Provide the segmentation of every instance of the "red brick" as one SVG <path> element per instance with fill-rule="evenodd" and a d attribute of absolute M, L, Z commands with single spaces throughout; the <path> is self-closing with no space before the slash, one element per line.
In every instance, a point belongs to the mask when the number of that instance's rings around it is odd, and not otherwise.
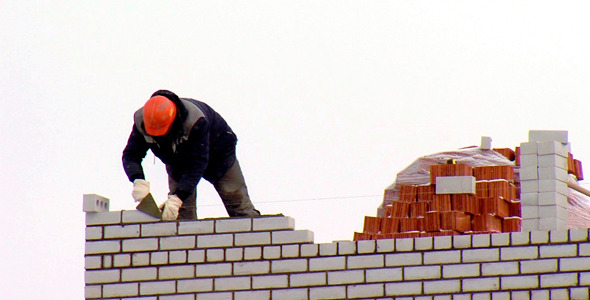
<path fill-rule="evenodd" d="M 432 200 L 435 193 L 435 186 L 433 185 L 420 185 L 422 186 L 417 186 L 417 201 L 430 201 Z"/>
<path fill-rule="evenodd" d="M 520 166 L 520 147 L 516 147 L 515 150 L 515 166 Z"/>
<path fill-rule="evenodd" d="M 399 201 L 414 202 L 416 201 L 417 193 L 417 186 L 413 185 L 402 185 L 401 184 L 400 189 Z"/>
<path fill-rule="evenodd" d="M 428 211 L 429 207 L 429 202 L 427 201 L 420 201 L 416 202 L 410 203 L 410 215 L 411 217 L 415 217 L 424 216 L 427 211 Z"/>
<path fill-rule="evenodd" d="M 381 222 L 382 218 L 377 217 L 365 216 L 364 223 L 364 228 L 363 232 L 366 233 L 379 233 L 381 225 Z"/>
<path fill-rule="evenodd" d="M 510 148 L 493 148 L 493 150 L 499 153 L 508 159 L 508 160 L 513 161 L 515 160 L 515 151 Z"/>
<path fill-rule="evenodd" d="M 502 219 L 498 217 L 492 215 L 486 214 L 478 215 L 473 216 L 472 230 L 477 233 L 478 232 L 502 232 Z"/>
<path fill-rule="evenodd" d="M 502 228 L 503 232 L 521 232 L 522 222 L 521 218 L 517 218 L 515 217 L 513 218 L 506 218 L 502 220 Z"/>
<path fill-rule="evenodd" d="M 440 216 L 441 218 L 441 230 L 449 230 L 461 232 L 470 231 L 471 229 L 471 216 L 466 214 L 462 212 L 454 211 L 449 212 L 442 212 Z"/>
<path fill-rule="evenodd" d="M 509 206 L 509 202 L 508 202 L 500 197 L 488 197 L 484 198 L 479 198 L 480 206 L 480 214 L 488 214 L 497 216 L 501 218 L 507 217 L 510 215 Z"/>
<path fill-rule="evenodd" d="M 452 210 L 451 205 L 451 195 L 449 194 L 435 194 L 433 200 L 430 204 L 429 211 L 437 211 L 441 212 L 446 211 L 450 211 Z"/>
<path fill-rule="evenodd" d="M 424 230 L 428 232 L 440 231 L 441 229 L 441 221 L 440 212 L 428 212 L 425 214 L 424 223 Z"/>
<path fill-rule="evenodd" d="M 403 219 L 399 219 L 400 232 L 409 232 L 418 231 L 418 222 L 417 218 L 401 218 Z"/>

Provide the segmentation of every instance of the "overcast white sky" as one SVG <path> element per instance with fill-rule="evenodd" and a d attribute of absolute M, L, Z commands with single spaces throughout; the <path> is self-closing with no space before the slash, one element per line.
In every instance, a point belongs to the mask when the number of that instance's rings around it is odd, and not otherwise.
<path fill-rule="evenodd" d="M 264 214 L 282 213 L 295 218 L 296 228 L 313 230 L 317 242 L 351 239 L 354 231 L 362 231 L 363 216 L 375 215 L 384 189 L 395 180 L 396 174 L 420 156 L 479 144 L 481 136 L 491 136 L 495 147 L 514 147 L 527 140 L 530 129 L 568 130 L 574 156 L 584 163 L 590 163 L 590 127 L 588 121 L 590 86 L 590 2 L 583 1 L 157 1 L 0 1 L 0 143 L 0 190 L 4 212 L 0 222 L 0 296 L 4 299 L 82 299 L 84 283 L 84 216 L 81 195 L 95 192 L 111 199 L 111 210 L 134 209 L 130 187 L 121 165 L 121 154 L 133 123 L 132 115 L 156 89 L 169 89 L 182 96 L 204 100 L 224 116 L 239 137 L 238 154 L 254 204 Z M 198 213 L 201 218 L 227 216 L 220 201 L 207 181 L 199 184 Z M 165 167 L 150 153 L 143 164 L 157 201 L 163 202 L 167 191 Z"/>

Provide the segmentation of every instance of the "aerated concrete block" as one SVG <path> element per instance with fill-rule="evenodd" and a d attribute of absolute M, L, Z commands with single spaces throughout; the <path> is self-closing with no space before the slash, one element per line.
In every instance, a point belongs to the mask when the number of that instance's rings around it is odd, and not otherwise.
<path fill-rule="evenodd" d="M 491 137 L 483 136 L 481 138 L 480 149 L 485 150 L 489 150 L 491 149 L 491 145 L 492 141 Z"/>
<path fill-rule="evenodd" d="M 528 155 L 532 154 L 537 155 L 538 147 L 536 142 L 524 142 L 520 144 L 520 151 L 521 157 L 524 155 Z"/>
<path fill-rule="evenodd" d="M 539 155 L 542 155 L 553 154 L 567 158 L 568 156 L 568 147 L 565 145 L 556 141 L 548 141 L 546 142 L 540 142 L 537 144 L 538 148 L 537 150 Z"/>
<path fill-rule="evenodd" d="M 542 142 L 552 141 L 556 141 L 563 144 L 568 144 L 568 131 L 556 130 L 529 130 L 529 141 Z"/>
<path fill-rule="evenodd" d="M 436 179 L 435 194 L 475 194 L 476 180 L 474 176 L 446 176 L 442 177 L 437 177 Z"/>
<path fill-rule="evenodd" d="M 547 154 L 545 155 L 539 155 L 537 159 L 537 165 L 539 168 L 546 167 L 556 167 L 567 170 L 568 168 L 568 161 L 566 157 L 564 157 L 554 154 Z"/>

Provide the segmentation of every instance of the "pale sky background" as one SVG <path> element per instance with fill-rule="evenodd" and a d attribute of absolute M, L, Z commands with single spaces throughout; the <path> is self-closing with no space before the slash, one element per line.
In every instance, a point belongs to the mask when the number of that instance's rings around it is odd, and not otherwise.
<path fill-rule="evenodd" d="M 131 187 L 121 167 L 121 155 L 133 123 L 132 115 L 156 89 L 170 89 L 181 96 L 204 100 L 224 116 L 239 137 L 238 154 L 254 204 L 264 214 L 282 213 L 295 219 L 296 229 L 312 229 L 317 243 L 352 239 L 354 231 L 361 231 L 364 215 L 374 216 L 385 188 L 395 180 L 395 175 L 420 156 L 480 144 L 480 136 L 491 136 L 493 147 L 514 147 L 528 139 L 528 130 L 568 130 L 574 156 L 590 166 L 590 127 L 588 122 L 590 87 L 590 1 L 93 1 L 5 1 L 0 1 L 0 142 L 0 190 L 4 212 L 0 220 L 0 299 L 82 299 L 84 286 L 84 253 L 85 215 L 82 211 L 82 194 L 95 192 L 111 199 L 111 210 L 134 209 Z M 167 189 L 164 167 L 150 152 L 143 164 L 157 202 L 164 201 Z M 199 218 L 226 217 L 223 206 L 208 182 L 199 184 Z"/>

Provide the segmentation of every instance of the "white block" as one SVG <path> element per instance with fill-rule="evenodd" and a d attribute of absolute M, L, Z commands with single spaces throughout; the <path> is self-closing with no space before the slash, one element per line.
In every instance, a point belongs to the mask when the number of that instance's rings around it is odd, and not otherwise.
<path fill-rule="evenodd" d="M 384 295 L 384 284 L 363 284 L 361 285 L 353 285 L 347 286 L 347 294 L 349 298 L 370 298 L 379 297 Z"/>
<path fill-rule="evenodd" d="M 196 244 L 196 240 L 195 236 L 174 236 L 170 237 L 166 237 L 160 238 L 160 250 L 166 250 L 187 249 L 194 249 Z"/>
<path fill-rule="evenodd" d="M 109 210 L 109 199 L 105 197 L 95 194 L 84 194 L 83 197 L 83 211 L 86 212 L 108 212 Z"/>
<path fill-rule="evenodd" d="M 536 170 L 538 170 L 538 179 L 548 179 L 557 180 L 565 182 L 569 181 L 568 180 L 568 174 L 567 170 L 561 168 L 551 167 L 540 167 Z"/>
<path fill-rule="evenodd" d="M 491 144 L 492 140 L 491 137 L 483 136 L 481 138 L 480 149 L 486 150 L 490 150 L 491 148 Z"/>
<path fill-rule="evenodd" d="M 549 141 L 545 142 L 539 142 L 537 145 L 537 150 L 539 155 L 554 154 L 564 157 L 568 158 L 568 146 L 564 145 L 563 144 L 556 141 Z"/>
<path fill-rule="evenodd" d="M 294 230 L 294 219 L 290 217 L 284 217 L 269 217 L 253 218 L 253 231 L 257 231 L 288 230 Z"/>
<path fill-rule="evenodd" d="M 537 193 L 539 190 L 539 184 L 537 180 L 525 180 L 527 181 L 522 181 L 520 182 L 521 186 L 521 193 Z"/>
<path fill-rule="evenodd" d="M 548 192 L 556 192 L 564 195 L 568 195 L 569 194 L 569 190 L 566 182 L 560 181 L 559 180 L 543 179 L 544 180 L 539 180 L 538 186 L 539 190 L 539 193 Z"/>
<path fill-rule="evenodd" d="M 444 177 L 437 177 L 435 190 L 436 194 L 463 194 L 467 193 L 471 194 L 475 194 L 475 190 L 476 180 L 474 176 L 446 176 Z"/>
<path fill-rule="evenodd" d="M 227 219 L 220 219 L 215 221 L 215 232 L 217 233 L 238 232 L 251 231 L 252 227 L 252 218 L 229 218 Z"/>
<path fill-rule="evenodd" d="M 529 141 L 543 142 L 550 141 L 556 141 L 560 143 L 564 144 L 568 143 L 568 131 L 556 130 L 529 130 Z"/>
<path fill-rule="evenodd" d="M 534 154 L 537 155 L 538 147 L 536 142 L 524 142 L 520 144 L 520 152 L 521 156 L 524 155 Z"/>
<path fill-rule="evenodd" d="M 538 193 L 538 204 L 541 205 L 558 205 L 563 207 L 567 207 L 568 205 L 568 200 L 566 195 L 556 192 L 544 192 L 542 193 Z"/>
<path fill-rule="evenodd" d="M 521 154 L 520 157 L 520 163 L 521 167 L 534 167 L 536 168 L 538 164 L 537 157 L 538 157 L 537 154 Z"/>
<path fill-rule="evenodd" d="M 272 231 L 272 244 L 284 244 L 305 243 L 313 243 L 314 239 L 314 232 L 307 230 L 298 230 L 294 231 Z"/>
<path fill-rule="evenodd" d="M 375 268 L 384 267 L 385 260 L 383 254 L 379 254 L 375 255 L 369 255 L 351 256 L 347 256 L 347 269 L 356 269 L 363 268 L 361 269 L 371 268 Z"/>
<path fill-rule="evenodd" d="M 549 205 L 545 206 L 539 206 L 539 217 L 540 219 L 545 218 L 556 218 L 567 221 L 568 217 L 568 209 L 565 207 L 560 206 L 556 205 Z"/>
<path fill-rule="evenodd" d="M 240 246 L 261 245 L 266 245 L 270 244 L 271 236 L 270 232 L 255 232 L 251 233 L 244 233 L 235 235 L 235 246 Z"/>
<path fill-rule="evenodd" d="M 538 178 L 538 169 L 536 166 L 530 167 L 532 166 L 528 166 L 524 167 L 521 167 L 519 170 L 520 180 L 537 180 Z"/>
<path fill-rule="evenodd" d="M 520 197 L 522 206 L 534 206 L 539 205 L 539 194 L 536 192 L 529 193 L 521 192 L 521 193 Z"/>
<path fill-rule="evenodd" d="M 554 154 L 548 154 L 546 155 L 539 155 L 537 159 L 537 164 L 539 168 L 544 167 L 556 167 L 567 170 L 568 168 L 568 161 L 566 157 L 564 157 Z"/>
<path fill-rule="evenodd" d="M 539 217 L 539 215 L 538 206 L 523 206 L 521 207 L 522 213 L 522 218 L 525 219 L 538 219 Z"/>
<path fill-rule="evenodd" d="M 214 221 L 210 220 L 203 220 L 201 221 L 184 221 L 178 223 L 178 234 L 197 234 L 214 233 Z"/>
<path fill-rule="evenodd" d="M 522 219 L 522 232 L 537 231 L 539 228 L 539 224 L 538 219 Z"/>
<path fill-rule="evenodd" d="M 539 230 L 566 230 L 567 228 L 567 222 L 568 221 L 553 217 L 549 217 L 551 218 L 540 218 L 539 221 Z"/>
<path fill-rule="evenodd" d="M 264 274 L 268 274 L 270 271 L 270 261 L 254 261 L 252 262 L 244 262 L 234 263 L 233 272 L 235 273 L 232 275 L 241 275 Z M 197 265 L 197 271 L 199 270 L 200 265 Z M 196 275 L 199 276 L 199 271 Z"/>

